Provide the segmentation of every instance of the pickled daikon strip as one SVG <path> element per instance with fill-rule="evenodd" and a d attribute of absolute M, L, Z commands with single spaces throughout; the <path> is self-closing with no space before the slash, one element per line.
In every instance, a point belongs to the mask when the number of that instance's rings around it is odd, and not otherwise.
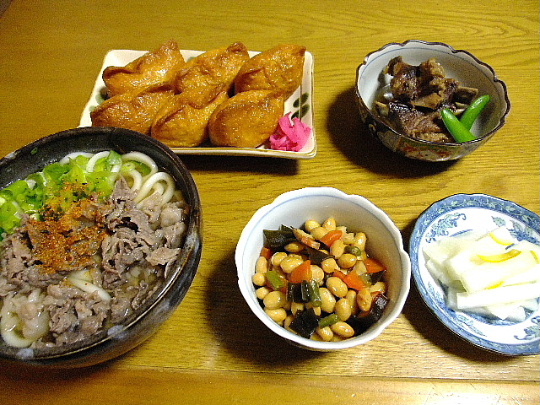
<path fill-rule="evenodd" d="M 433 277 L 447 287 L 447 303 L 453 309 L 487 314 L 503 319 L 522 320 L 525 315 L 525 309 L 537 308 L 540 295 L 540 246 L 527 241 L 517 241 L 506 228 L 501 227 L 485 234 L 468 232 L 442 239 L 425 247 L 426 267 Z"/>

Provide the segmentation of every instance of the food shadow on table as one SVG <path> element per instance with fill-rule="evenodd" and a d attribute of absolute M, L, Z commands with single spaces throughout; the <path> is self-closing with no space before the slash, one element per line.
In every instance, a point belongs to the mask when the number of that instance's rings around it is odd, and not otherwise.
<path fill-rule="evenodd" d="M 208 275 L 213 282 L 208 284 L 205 300 L 209 317 L 208 322 L 216 336 L 223 346 L 235 356 L 242 358 L 249 362 L 265 366 L 267 370 L 291 366 L 305 362 L 324 355 L 324 353 L 297 348 L 275 334 L 262 323 L 253 313 L 243 298 L 238 287 L 238 282 L 233 250 L 217 266 L 213 266 L 215 274 Z"/>
<path fill-rule="evenodd" d="M 391 151 L 370 133 L 367 127 L 362 123 L 357 106 L 355 96 L 355 88 L 351 87 L 337 95 L 330 107 L 327 116 L 326 128 L 330 135 L 332 141 L 341 152 L 349 159 L 356 164 L 375 173 L 391 175 L 401 178 L 414 178 L 438 174 L 451 168 L 458 161 L 430 162 L 407 158 Z"/>
<path fill-rule="evenodd" d="M 219 172 L 225 171 L 229 173 L 238 172 L 250 172 L 291 176 L 299 173 L 299 164 L 297 160 L 268 157 L 234 156 L 226 156 L 218 155 L 214 156 L 208 155 L 180 155 L 180 158 L 190 171 Z"/>
<path fill-rule="evenodd" d="M 502 363 L 512 361 L 514 357 L 505 355 L 480 348 L 463 339 L 444 326 L 431 311 L 424 302 L 415 283 L 411 281 L 411 288 L 407 300 L 403 309 L 402 314 L 412 326 L 421 336 L 446 352 L 450 354 L 478 362 L 495 363 Z M 405 246 L 405 251 L 410 252 L 408 242 L 415 226 L 416 220 L 410 223 L 402 230 L 402 234 Z"/>

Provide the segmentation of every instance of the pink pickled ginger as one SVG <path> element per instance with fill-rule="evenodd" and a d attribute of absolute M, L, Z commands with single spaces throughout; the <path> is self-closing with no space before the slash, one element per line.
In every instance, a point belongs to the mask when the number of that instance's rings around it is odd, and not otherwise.
<path fill-rule="evenodd" d="M 312 128 L 296 117 L 291 120 L 291 113 L 288 113 L 279 120 L 279 124 L 277 130 L 270 138 L 270 147 L 275 150 L 292 151 L 298 152 L 304 147 L 312 132 Z"/>

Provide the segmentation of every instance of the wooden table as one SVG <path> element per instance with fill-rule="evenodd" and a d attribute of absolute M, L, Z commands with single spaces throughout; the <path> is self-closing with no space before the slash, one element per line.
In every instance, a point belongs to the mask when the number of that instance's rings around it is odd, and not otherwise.
<path fill-rule="evenodd" d="M 204 212 L 204 252 L 198 275 L 183 304 L 149 341 L 119 359 L 89 369 L 33 372 L 4 364 L 0 373 L 0 399 L 2 403 L 153 404 L 183 403 L 436 404 L 539 404 L 540 356 L 507 357 L 483 351 L 453 335 L 427 310 L 414 286 L 401 316 L 382 336 L 366 345 L 342 352 L 322 354 L 303 351 L 277 339 L 250 313 L 237 288 L 233 252 L 243 226 L 258 208 L 285 191 L 307 186 L 332 186 L 367 197 L 391 215 L 407 241 L 416 219 L 431 203 L 455 193 L 486 193 L 516 202 L 536 212 L 540 212 L 539 117 L 539 3 L 531 0 L 455 0 L 451 4 L 432 0 L 416 1 L 340 0 L 307 2 L 301 1 L 189 0 L 133 1 L 14 0 L 0 18 L 0 157 L 47 134 L 77 126 L 105 53 L 111 49 L 153 49 L 166 40 L 175 38 L 183 49 L 208 50 L 242 40 L 251 50 L 264 50 L 281 42 L 305 44 L 315 57 L 315 124 L 319 147 L 316 159 L 300 161 L 256 158 L 187 156 L 183 158 L 199 186 Z M 411 39 L 445 42 L 459 49 L 466 49 L 493 66 L 509 88 L 513 108 L 507 124 L 494 139 L 468 157 L 455 163 L 428 164 L 398 157 L 367 136 L 357 113 L 354 97 L 355 70 L 366 54 L 389 42 Z"/>

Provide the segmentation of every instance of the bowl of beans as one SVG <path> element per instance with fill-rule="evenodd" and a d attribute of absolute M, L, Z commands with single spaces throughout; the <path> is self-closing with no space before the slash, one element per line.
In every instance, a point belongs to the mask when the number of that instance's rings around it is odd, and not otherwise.
<path fill-rule="evenodd" d="M 310 187 L 284 193 L 255 213 L 242 232 L 235 253 L 239 288 L 249 307 L 265 326 L 289 342 L 300 347 L 317 351 L 329 351 L 349 348 L 366 343 L 376 338 L 400 315 L 410 288 L 411 266 L 409 256 L 404 250 L 401 233 L 389 216 L 382 210 L 362 196 L 350 195 L 332 187 Z"/>

